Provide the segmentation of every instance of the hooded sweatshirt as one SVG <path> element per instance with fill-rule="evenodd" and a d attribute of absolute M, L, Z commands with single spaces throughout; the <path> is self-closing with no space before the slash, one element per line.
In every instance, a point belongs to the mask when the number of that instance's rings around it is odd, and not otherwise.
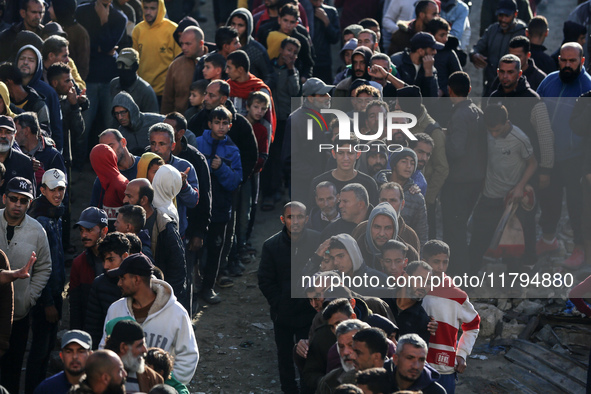
<path fill-rule="evenodd" d="M 133 48 L 139 52 L 140 58 L 138 75 L 148 82 L 153 88 L 157 96 L 162 96 L 164 89 L 166 75 L 169 66 L 176 56 L 181 53 L 181 49 L 174 40 L 173 34 L 177 27 L 177 24 L 165 18 L 166 8 L 163 0 L 158 0 L 158 13 L 152 25 L 148 24 L 145 19 L 136 26 L 132 32 Z"/>
<path fill-rule="evenodd" d="M 335 87 L 334 96 L 337 97 L 349 97 L 350 95 L 349 89 L 353 81 L 359 78 L 366 79 L 367 81 L 372 80 L 367 71 L 368 66 L 369 67 L 372 54 L 370 49 L 362 46 L 355 49 L 352 54 L 352 57 L 358 54 L 362 54 L 365 60 L 366 70 L 363 76 L 360 77 L 356 77 L 352 69 L 350 71 L 350 76 L 344 79 Z"/>
<path fill-rule="evenodd" d="M 93 169 L 97 175 L 105 193 L 102 197 L 102 204 L 101 208 L 105 210 L 108 216 L 109 220 L 114 222 L 117 216 L 118 210 L 123 204 L 123 200 L 125 196 L 125 190 L 129 180 L 120 174 L 117 164 L 117 157 L 112 148 L 104 144 L 98 144 L 92 150 L 90 154 L 90 161 Z"/>
<path fill-rule="evenodd" d="M 153 179 L 152 185 L 154 189 L 154 193 L 153 204 L 155 208 L 167 214 L 176 221 L 177 225 L 179 222 L 179 214 L 173 202 L 176 196 L 180 192 L 182 185 L 182 180 L 180 172 L 172 166 L 167 164 L 158 169 Z"/>
<path fill-rule="evenodd" d="M 385 142 L 380 140 L 369 141 L 368 145 L 372 148 L 370 152 L 362 152 L 359 158 L 356 162 L 356 169 L 361 172 L 370 176 L 376 175 L 374 174 L 370 174 L 369 167 L 367 163 L 367 160 L 370 154 L 376 153 L 374 146 L 379 146 L 377 153 L 385 157 L 386 161 L 386 166 L 384 169 L 388 168 L 389 163 L 388 162 L 388 155 L 387 146 Z"/>
<path fill-rule="evenodd" d="M 17 64 L 19 57 L 24 50 L 28 49 L 33 51 L 37 58 L 37 67 L 35 73 L 27 86 L 34 89 L 45 100 L 49 113 L 49 128 L 51 132 L 51 136 L 54 140 L 56 144 L 56 148 L 61 151 L 63 146 L 62 116 L 59 98 L 55 90 L 45 82 L 42 80 L 43 76 L 43 67 L 42 56 L 38 49 L 31 45 L 26 45 L 19 50 L 15 59 L 15 64 Z M 42 118 L 40 115 L 39 118 L 40 123 L 42 122 Z"/>
<path fill-rule="evenodd" d="M 147 180 L 147 173 L 149 168 L 148 168 L 151 161 L 155 159 L 161 159 L 161 157 L 156 154 L 152 152 L 146 152 L 141 156 L 137 166 L 137 178 L 146 178 Z"/>
<path fill-rule="evenodd" d="M 250 71 L 252 74 L 268 83 L 272 71 L 271 64 L 267 51 L 263 45 L 257 41 L 253 39 L 252 35 L 253 31 L 253 18 L 251 12 L 245 8 L 238 8 L 231 13 L 226 23 L 226 26 L 230 26 L 232 18 L 236 15 L 241 15 L 246 21 L 245 43 L 240 49 L 246 52 L 250 61 Z"/>
<path fill-rule="evenodd" d="M 119 125 L 118 129 L 127 141 L 127 147 L 130 152 L 135 155 L 141 155 L 149 144 L 149 127 L 156 123 L 163 121 L 166 116 L 154 113 L 145 113 L 141 112 L 131 96 L 126 92 L 122 91 L 115 96 L 112 103 L 112 110 L 119 106 L 129 110 L 130 124 L 125 127 Z"/>
<path fill-rule="evenodd" d="M 5 115 L 9 117 L 13 118 L 17 115 L 10 109 L 11 100 L 10 102 L 10 97 L 7 86 L 2 82 L 0 82 L 0 96 L 2 99 L 4 103 L 5 112 L 1 114 L 0 115 Z"/>
<path fill-rule="evenodd" d="M 377 215 L 383 215 L 387 216 L 393 220 L 394 231 L 392 239 L 396 239 L 399 231 L 398 224 L 398 216 L 396 212 L 392 206 L 388 202 L 384 202 L 379 204 L 371 211 L 366 229 L 365 239 L 366 245 L 374 260 L 381 256 L 381 252 L 380 250 L 373 240 L 371 234 L 371 230 L 374 220 Z M 380 265 L 378 264 L 373 264 L 376 262 L 371 262 L 370 266 L 375 267 Z"/>

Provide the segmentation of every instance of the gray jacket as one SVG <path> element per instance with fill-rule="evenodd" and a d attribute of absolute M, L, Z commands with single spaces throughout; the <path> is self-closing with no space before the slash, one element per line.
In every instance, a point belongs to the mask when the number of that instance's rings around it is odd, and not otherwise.
<path fill-rule="evenodd" d="M 279 120 L 286 120 L 291 113 L 291 98 L 299 95 L 300 89 L 300 84 L 299 71 L 294 67 L 293 71 L 288 69 L 285 65 L 281 66 L 277 63 L 277 59 L 273 59 L 272 63 L 273 67 L 273 72 L 270 80 L 269 87 L 273 93 L 273 97 L 274 101 L 277 118 Z"/>
<path fill-rule="evenodd" d="M 4 217 L 4 209 L 0 209 L 0 249 L 5 252 L 9 260 L 11 269 L 19 269 L 26 265 L 33 252 L 36 253 L 37 259 L 30 272 L 30 278 L 17 280 L 13 283 L 14 289 L 14 321 L 24 318 L 40 296 L 48 281 L 52 270 L 52 264 L 49 246 L 46 233 L 41 224 L 26 214 L 20 225 L 15 227 L 12 239 L 9 245 L 6 234 L 7 223 Z"/>

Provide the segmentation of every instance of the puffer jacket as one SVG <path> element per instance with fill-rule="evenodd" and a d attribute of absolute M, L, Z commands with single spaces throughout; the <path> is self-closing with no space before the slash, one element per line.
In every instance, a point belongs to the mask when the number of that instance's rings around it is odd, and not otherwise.
<path fill-rule="evenodd" d="M 103 273 L 94 280 L 88 298 L 86 317 L 84 324 L 84 330 L 90 334 L 92 339 L 92 349 L 97 349 L 103 333 L 103 327 L 105 318 L 109 307 L 117 300 L 122 297 L 121 290 L 118 286 L 118 277 L 110 277 Z"/>

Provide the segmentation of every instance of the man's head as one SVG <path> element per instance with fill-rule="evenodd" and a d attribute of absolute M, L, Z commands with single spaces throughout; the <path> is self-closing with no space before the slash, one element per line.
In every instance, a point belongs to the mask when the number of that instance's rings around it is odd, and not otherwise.
<path fill-rule="evenodd" d="M 427 295 L 433 274 L 431 266 L 423 261 L 415 261 L 408 264 L 406 268 L 406 273 L 409 277 L 407 284 L 407 290 L 406 297 L 416 301 L 420 301 Z"/>
<path fill-rule="evenodd" d="M 34 196 L 32 183 L 28 179 L 20 177 L 13 177 L 8 183 L 3 198 L 3 202 L 5 206 L 4 217 L 10 223 L 20 223 L 24 218 Z"/>
<path fill-rule="evenodd" d="M 423 170 L 427 164 L 432 154 L 434 147 L 434 141 L 428 134 L 424 133 L 416 133 L 415 136 L 417 140 L 410 142 L 410 146 L 415 152 L 417 156 L 417 170 Z"/>
<path fill-rule="evenodd" d="M 141 253 L 129 255 L 121 264 L 118 268 L 108 271 L 109 276 L 119 278 L 118 285 L 121 290 L 123 297 L 133 297 L 139 292 L 150 288 L 151 282 L 151 277 L 154 271 L 154 267 L 148 257 Z"/>
<path fill-rule="evenodd" d="M 143 11 L 144 21 L 150 25 L 152 25 L 156 20 L 158 13 L 159 1 L 157 0 L 143 0 Z"/>
<path fill-rule="evenodd" d="M 82 243 L 85 248 L 94 248 L 106 235 L 108 231 L 108 217 L 105 211 L 96 207 L 87 207 L 81 214 L 78 221 L 74 226 L 74 228 L 78 227 L 79 229 Z"/>
<path fill-rule="evenodd" d="M 512 54 L 507 54 L 502 57 L 499 62 L 497 70 L 498 75 L 500 84 L 505 91 L 511 91 L 515 89 L 522 74 L 521 67 L 521 63 L 520 58 Z"/>
<path fill-rule="evenodd" d="M 353 337 L 361 330 L 370 328 L 368 324 L 355 318 L 344 319 L 337 323 L 334 332 L 337 338 L 337 349 L 340 357 L 341 365 L 345 371 L 352 371 L 356 369 L 355 362 L 356 356 L 354 346 Z M 346 315 L 339 311 L 338 313 L 343 316 L 338 316 L 337 320 L 342 319 Z M 350 306 L 349 301 L 345 299 L 338 299 L 345 306 L 343 300 Z"/>
<path fill-rule="evenodd" d="M 139 178 L 131 181 L 127 184 L 125 191 L 124 204 L 139 205 L 145 209 L 151 205 L 154 197 L 154 190 L 150 182 L 145 178 Z"/>
<path fill-rule="evenodd" d="M 505 136 L 510 130 L 512 126 L 508 118 L 508 114 L 507 110 L 503 105 L 497 104 L 493 104 L 487 106 L 484 112 L 484 123 L 489 133 L 495 138 L 499 138 Z"/>
<path fill-rule="evenodd" d="M 408 246 L 398 240 L 390 239 L 380 248 L 381 252 L 380 262 L 382 270 L 385 273 L 389 276 L 396 278 L 403 274 L 408 262 L 406 255 L 408 251 Z"/>
<path fill-rule="evenodd" d="M 337 213 L 337 193 L 336 186 L 332 183 L 328 181 L 325 181 L 318 184 L 315 189 L 315 201 L 317 206 L 326 217 L 333 218 Z"/>
<path fill-rule="evenodd" d="M 206 95 L 203 102 L 204 106 L 207 110 L 212 110 L 217 107 L 221 105 L 225 105 L 226 101 L 230 94 L 230 86 L 227 82 L 220 80 L 213 80 L 207 87 L 206 91 Z"/>
<path fill-rule="evenodd" d="M 299 15 L 299 11 L 298 6 L 288 3 L 281 8 L 279 14 L 278 23 L 279 21 L 279 31 L 284 34 L 290 36 L 295 29 L 298 23 Z"/>
<path fill-rule="evenodd" d="M 438 240 L 430 240 L 426 242 L 422 249 L 421 257 L 432 267 L 433 271 L 433 275 L 440 276 L 446 272 L 449 264 L 450 250 L 449 246 L 445 242 Z"/>
<path fill-rule="evenodd" d="M 181 143 L 180 142 L 186 131 L 187 127 L 187 121 L 185 117 L 180 113 L 175 111 L 167 114 L 165 118 L 164 123 L 168 124 L 173 127 L 174 133 L 174 138 L 177 143 Z"/>
<path fill-rule="evenodd" d="M 387 355 L 389 345 L 384 331 L 378 328 L 368 328 L 358 331 L 353 337 L 353 349 L 355 353 L 354 365 L 357 371 L 362 371 L 371 368 L 378 367 L 382 367 Z"/>
<path fill-rule="evenodd" d="M 290 237 L 301 234 L 303 231 L 308 219 L 307 209 L 305 205 L 297 201 L 293 201 L 286 204 L 283 209 L 283 212 L 280 218 L 281 221 L 286 227 L 287 232 Z"/>
<path fill-rule="evenodd" d="M 379 195 L 379 203 L 385 202 L 389 203 L 395 210 L 399 215 L 405 203 L 403 189 L 401 185 L 395 182 L 388 182 L 380 186 Z"/>
<path fill-rule="evenodd" d="M 396 378 L 404 381 L 410 383 L 417 381 L 422 374 L 425 364 L 428 350 L 427 345 L 423 339 L 416 334 L 407 334 L 400 337 L 397 344 L 396 353 L 393 357 L 393 362 L 396 366 Z"/>
<path fill-rule="evenodd" d="M 347 276 L 352 276 L 356 268 L 353 259 L 344 243 L 336 237 L 333 237 L 329 244 L 329 252 L 330 258 L 333 262 L 335 269 L 341 273 Z"/>
<path fill-rule="evenodd" d="M 92 352 L 92 337 L 87 333 L 80 330 L 70 330 L 63 335 L 61 345 L 60 358 L 64 365 L 64 372 L 71 377 L 79 377 L 84 373 L 86 362 L 88 357 Z"/>
<path fill-rule="evenodd" d="M 226 68 L 225 70 L 229 78 L 234 81 L 239 81 L 249 74 L 250 68 L 250 61 L 247 53 L 241 50 L 236 50 L 229 54 L 226 59 Z"/>
<path fill-rule="evenodd" d="M 379 100 L 373 100 L 367 104 L 365 112 L 366 116 L 365 115 L 366 120 L 365 124 L 367 129 L 367 134 L 374 134 L 378 132 L 378 130 L 385 130 L 385 126 L 387 115 L 389 111 L 389 107 L 387 103 L 383 101 Z M 380 138 L 381 136 L 375 137 Z"/>
<path fill-rule="evenodd" d="M 562 82 L 566 84 L 573 82 L 576 80 L 581 72 L 585 59 L 583 49 L 579 43 L 573 42 L 562 44 L 559 57 L 559 76 Z"/>
<path fill-rule="evenodd" d="M 19 69 L 16 65 L 9 62 L 4 63 L 0 64 L 0 81 L 7 85 L 11 98 L 14 98 L 14 92 L 17 87 L 23 85 L 23 78 Z"/>
<path fill-rule="evenodd" d="M 69 60 L 69 50 L 68 48 L 69 44 L 68 40 L 58 35 L 52 35 L 44 41 L 41 53 L 44 61 L 44 65 L 46 68 L 55 63 L 60 62 L 68 64 Z"/>
<path fill-rule="evenodd" d="M 40 0 L 24 0 L 21 2 L 20 15 L 23 20 L 24 28 L 30 31 L 35 31 L 39 26 L 45 10 L 44 7 L 44 3 Z"/>
<path fill-rule="evenodd" d="M 190 59 L 196 59 L 203 50 L 204 40 L 204 33 L 199 27 L 195 26 L 188 26 L 183 32 L 180 37 L 180 46 L 184 56 Z"/>
<path fill-rule="evenodd" d="M 390 392 L 390 378 L 387 371 L 383 368 L 371 368 L 358 372 L 356 375 L 356 386 L 360 388 L 364 394 L 386 394 Z"/>
<path fill-rule="evenodd" d="M 169 162 L 173 151 L 176 145 L 174 129 L 171 125 L 163 122 L 152 125 L 149 129 L 149 134 L 150 148 L 151 152 L 155 153 L 162 158 L 165 162 Z"/>
<path fill-rule="evenodd" d="M 412 149 L 405 147 L 401 151 L 393 153 L 390 158 L 390 165 L 394 174 L 395 174 L 397 178 L 406 181 L 410 178 L 417 168 L 417 163 L 418 161 L 416 153 Z"/>
<path fill-rule="evenodd" d="M 348 172 L 350 171 L 354 171 L 355 164 L 361 153 L 355 151 L 353 147 L 359 145 L 359 140 L 354 134 L 350 134 L 349 139 L 337 139 L 335 142 L 335 147 L 331 152 L 333 157 L 336 161 L 337 169 Z"/>
<path fill-rule="evenodd" d="M 119 208 L 117 218 L 115 222 L 115 227 L 117 231 L 124 233 L 130 233 L 137 234 L 141 231 L 145 224 L 146 219 L 146 215 L 145 211 L 141 206 L 137 205 L 125 205 Z"/>
<path fill-rule="evenodd" d="M 456 71 L 449 76 L 448 83 L 448 88 L 449 94 L 452 99 L 457 98 L 467 98 L 471 90 L 471 82 L 470 78 L 468 74 L 462 71 Z"/>
<path fill-rule="evenodd" d="M 232 27 L 226 26 L 222 26 L 216 31 L 215 38 L 216 47 L 219 53 L 225 57 L 229 54 L 241 47 L 238 31 Z"/>
<path fill-rule="evenodd" d="M 394 239 L 397 235 L 398 225 L 390 215 L 384 214 L 377 214 L 373 219 L 369 225 L 370 227 L 370 233 L 372 241 L 376 247 L 380 248 L 386 244 L 390 240 Z M 388 203 L 383 203 L 385 207 L 388 207 L 392 212 L 393 208 L 386 204 Z M 384 206 L 379 208 L 384 209 Z"/>
<path fill-rule="evenodd" d="M 367 191 L 364 186 L 358 183 L 351 183 L 342 188 L 339 197 L 339 208 L 343 220 L 350 222 L 362 221 L 365 217 L 369 204 L 369 199 Z"/>
<path fill-rule="evenodd" d="M 436 41 L 432 34 L 425 32 L 419 32 L 413 36 L 410 42 L 411 59 L 413 59 L 413 64 L 421 64 L 423 57 L 428 56 L 435 56 L 438 50 L 442 50 L 444 47 L 444 45 Z"/>
<path fill-rule="evenodd" d="M 224 70 L 226 66 L 226 60 L 224 56 L 219 53 L 212 53 L 205 58 L 204 62 L 203 71 L 204 79 L 210 81 L 217 80 L 221 80 L 223 75 Z"/>
<path fill-rule="evenodd" d="M 130 242 L 124 233 L 117 231 L 107 234 L 105 237 L 98 245 L 98 249 L 99 255 L 103 261 L 103 266 L 106 271 L 117 268 L 121 265 L 122 261 L 130 254 Z"/>
<path fill-rule="evenodd" d="M 548 22 L 546 18 L 542 15 L 538 15 L 529 20 L 528 26 L 526 30 L 526 34 L 530 40 L 534 43 L 541 45 L 547 36 L 549 31 L 548 26 Z"/>
<path fill-rule="evenodd" d="M 335 334 L 337 326 L 342 322 L 349 319 L 356 319 L 356 315 L 354 312 L 352 304 L 353 300 L 349 300 L 345 298 L 339 298 L 332 301 L 326 306 L 322 312 L 322 316 L 327 323 L 333 334 Z"/>
<path fill-rule="evenodd" d="M 504 32 L 508 31 L 514 23 L 518 13 L 517 5 L 514 0 L 500 0 L 498 3 L 496 12 L 497 18 L 499 25 Z"/>
<path fill-rule="evenodd" d="M 8 116 L 4 115 L 0 115 L 0 153 L 8 152 L 11 148 L 15 138 L 16 131 L 16 127 L 12 118 Z"/>
<path fill-rule="evenodd" d="M 114 326 L 111 334 L 106 340 L 105 348 L 116 352 L 121 359 L 125 368 L 128 373 L 133 372 L 141 374 L 145 371 L 145 357 L 147 350 L 143 329 L 135 320 L 120 320 Z"/>
<path fill-rule="evenodd" d="M 512 38 L 509 44 L 509 54 L 517 56 L 520 60 L 522 69 L 528 66 L 528 60 L 531 56 L 530 49 L 530 41 L 527 37 L 523 36 L 517 36 Z"/>
<path fill-rule="evenodd" d="M 34 76 L 38 67 L 38 58 L 36 52 L 32 49 L 27 48 L 21 51 L 17 59 L 17 66 L 24 80 L 30 79 Z"/>
<path fill-rule="evenodd" d="M 386 71 L 390 71 L 392 67 L 392 63 L 390 57 L 383 53 L 376 53 L 371 57 L 370 64 L 371 66 L 376 65 L 383 67 Z M 372 80 L 377 82 L 381 84 L 382 86 L 386 85 L 387 79 L 385 78 L 381 78 L 371 77 Z"/>
<path fill-rule="evenodd" d="M 358 46 L 363 46 L 369 49 L 373 52 L 378 48 L 379 43 L 377 35 L 373 30 L 367 29 L 363 29 L 358 35 Z"/>
<path fill-rule="evenodd" d="M 376 174 L 380 171 L 386 168 L 387 162 L 387 154 L 386 147 L 383 143 L 377 142 L 369 142 L 369 151 L 365 154 L 367 169 L 367 174 L 373 177 Z"/>
<path fill-rule="evenodd" d="M 449 23 L 444 19 L 440 17 L 434 17 L 426 26 L 426 31 L 434 36 L 435 40 L 439 43 L 445 45 L 447 42 L 450 29 Z"/>
<path fill-rule="evenodd" d="M 376 45 L 377 43 L 378 45 L 381 40 L 381 31 L 379 22 L 375 19 L 371 18 L 365 18 L 359 21 L 359 25 L 363 27 L 363 29 L 367 29 L 373 31 L 376 35 Z"/>
<path fill-rule="evenodd" d="M 71 69 L 66 63 L 58 62 L 52 64 L 47 70 L 47 78 L 49 83 L 54 89 L 58 95 L 63 96 L 67 94 L 73 88 L 74 84 L 73 78 L 71 74 Z"/>
<path fill-rule="evenodd" d="M 123 136 L 119 130 L 115 129 L 105 129 L 99 136 L 99 144 L 105 144 L 111 147 L 115 153 L 117 157 L 117 164 L 120 165 L 126 156 L 129 156 L 130 154 L 127 148 L 127 140 Z"/>
<path fill-rule="evenodd" d="M 41 130 L 38 121 L 37 114 L 34 112 L 25 112 L 16 116 L 14 119 L 16 129 L 16 133 L 15 137 L 17 142 L 20 146 L 24 148 L 28 148 L 28 145 L 32 143 L 36 146 L 41 135 Z"/>
<path fill-rule="evenodd" d="M 360 49 L 365 47 L 359 47 L 353 52 L 352 57 L 352 67 L 353 75 L 357 78 L 362 78 L 366 75 L 369 64 L 367 64 L 366 57 Z"/>
<path fill-rule="evenodd" d="M 239 37 L 243 38 L 244 37 L 248 34 L 247 29 L 248 31 L 248 23 L 247 18 L 244 11 L 241 13 L 235 13 L 231 18 L 228 24 L 230 26 L 237 30 L 239 34 Z"/>
<path fill-rule="evenodd" d="M 112 113 L 114 117 L 117 121 L 122 127 L 130 127 L 131 125 L 131 117 L 128 108 L 122 107 L 124 106 L 115 105 L 112 109 Z"/>
<path fill-rule="evenodd" d="M 302 86 L 302 94 L 311 105 L 318 109 L 326 108 L 324 109 L 330 108 L 331 98 L 330 93 L 334 87 L 334 85 L 327 85 L 321 80 L 317 78 L 313 77 L 308 79 Z"/>
<path fill-rule="evenodd" d="M 431 21 L 431 20 L 438 15 L 439 11 L 437 4 L 434 0 L 422 0 L 415 3 L 415 11 L 416 19 L 421 21 L 424 26 Z"/>
<path fill-rule="evenodd" d="M 85 372 L 87 376 L 88 382 L 94 392 L 121 394 L 125 393 L 125 385 L 127 373 L 121 360 L 117 354 L 110 350 L 99 350 L 94 352 L 87 358 L 86 363 Z"/>
<path fill-rule="evenodd" d="M 66 186 L 67 186 L 66 176 L 61 170 L 54 168 L 46 171 L 43 175 L 40 190 L 43 195 L 53 206 L 58 207 L 61 205 L 65 195 Z"/>

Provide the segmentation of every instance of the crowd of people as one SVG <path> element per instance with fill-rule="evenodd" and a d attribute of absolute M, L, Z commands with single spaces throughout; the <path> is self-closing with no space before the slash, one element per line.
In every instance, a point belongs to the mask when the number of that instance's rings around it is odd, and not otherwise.
<path fill-rule="evenodd" d="M 591 174 L 589 137 L 591 80 L 585 66 L 591 0 L 575 8 L 563 26 L 564 42 L 551 55 L 543 45 L 550 29 L 535 0 L 482 0 L 480 37 L 471 49 L 470 3 L 462 0 L 336 0 L 330 6 L 323 0 L 214 0 L 215 35 L 207 38 L 198 23 L 206 20 L 193 0 L 0 0 L 0 250 L 0 384 L 10 393 L 115 393 L 119 392 L 184 393 L 197 368 L 199 353 L 191 318 L 201 300 L 212 305 L 223 302 L 218 289 L 230 288 L 259 252 L 258 286 L 269 303 L 283 393 L 390 393 L 402 390 L 452 394 L 478 336 L 480 319 L 466 292 L 452 284 L 449 276 L 482 272 L 486 261 L 501 257 L 512 272 L 534 273 L 538 256 L 562 249 L 557 237 L 564 193 L 575 249 L 560 266 L 571 271 L 591 262 Z M 257 251 L 251 241 L 257 212 L 279 209 L 284 227 Z M 78 218 L 72 218 L 71 201 L 81 199 L 80 180 L 89 164 L 96 175 L 89 200 Z M 56 347 L 60 322 L 67 314 L 70 328 L 61 338 L 62 372 L 47 378 L 51 351 Z M 482 97 L 472 101 L 473 82 L 465 69 L 468 61 L 483 72 Z M 74 254 L 74 228 L 84 249 L 69 263 L 66 256 Z M 517 234 L 503 234 L 505 222 L 519 223 Z M 395 287 L 390 280 L 410 277 L 422 279 Z M 366 277 L 377 280 L 368 287 L 353 279 Z M 326 285 L 341 277 L 350 279 L 336 287 Z M 439 286 L 429 286 L 433 276 L 443 278 Z M 333 60 L 332 45 L 343 47 Z M 69 310 L 63 310 L 66 288 Z M 31 346 L 23 369 L 30 334 Z M 537 224 L 544 235 L 536 239 Z M 282 205 L 287 190 L 291 201 Z"/>

